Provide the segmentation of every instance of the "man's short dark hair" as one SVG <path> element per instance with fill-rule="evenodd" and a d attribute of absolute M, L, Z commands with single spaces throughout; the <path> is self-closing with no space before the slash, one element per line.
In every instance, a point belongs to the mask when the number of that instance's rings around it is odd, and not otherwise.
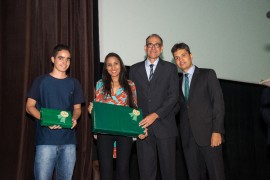
<path fill-rule="evenodd" d="M 191 54 L 190 49 L 188 45 L 184 43 L 178 43 L 174 45 L 171 50 L 172 54 L 173 54 L 178 50 L 184 49 L 190 54 Z"/>
<path fill-rule="evenodd" d="M 69 46 L 67 45 L 61 44 L 59 44 L 55 46 L 53 50 L 52 55 L 54 57 L 56 57 L 59 51 L 63 50 L 67 50 L 71 55 L 71 51 Z"/>
<path fill-rule="evenodd" d="M 161 37 L 157 34 L 153 34 L 149 35 L 146 39 L 146 46 L 148 43 L 149 38 L 154 37 L 156 37 L 160 39 L 161 45 L 163 45 L 163 41 Z"/>

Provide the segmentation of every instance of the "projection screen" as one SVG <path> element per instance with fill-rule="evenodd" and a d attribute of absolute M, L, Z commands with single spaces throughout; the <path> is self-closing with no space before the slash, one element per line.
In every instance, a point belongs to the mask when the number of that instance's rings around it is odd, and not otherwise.
<path fill-rule="evenodd" d="M 106 55 L 110 52 L 117 52 L 122 58 L 126 66 L 129 66 L 137 62 L 144 60 L 145 56 L 144 47 L 146 37 L 153 33 L 159 34 L 163 38 L 164 44 L 164 50 L 162 57 L 168 61 L 174 62 L 170 51 L 172 46 L 178 42 L 185 42 L 190 46 L 193 57 L 193 64 L 199 67 L 216 69 L 217 77 L 221 79 L 252 83 L 257 84 L 259 81 L 270 78 L 270 19 L 266 17 L 266 13 L 270 10 L 270 0 L 228 0 L 224 1 L 210 0 L 199 1 L 195 0 L 99 0 L 99 19 L 100 61 L 103 62 Z"/>

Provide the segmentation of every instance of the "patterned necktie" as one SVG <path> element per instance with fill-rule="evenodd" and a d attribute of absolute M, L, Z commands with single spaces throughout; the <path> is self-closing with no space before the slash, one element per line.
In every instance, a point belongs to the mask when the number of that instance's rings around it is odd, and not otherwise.
<path fill-rule="evenodd" d="M 189 80 L 188 75 L 190 74 L 186 73 L 185 76 L 185 90 L 184 88 L 185 92 L 185 100 L 187 101 L 188 100 L 189 92 Z"/>
<path fill-rule="evenodd" d="M 153 68 L 154 64 L 150 64 L 149 67 L 150 65 L 150 71 L 149 80 L 150 82 L 153 76 Z"/>

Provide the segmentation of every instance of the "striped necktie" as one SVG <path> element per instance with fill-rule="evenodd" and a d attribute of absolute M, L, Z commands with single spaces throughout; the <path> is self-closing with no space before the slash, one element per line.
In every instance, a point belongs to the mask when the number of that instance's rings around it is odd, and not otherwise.
<path fill-rule="evenodd" d="M 189 96 L 189 76 L 188 78 L 189 74 L 187 72 L 185 75 L 185 86 L 184 91 L 185 89 L 185 95 L 184 93 L 185 97 L 186 102 L 187 101 Z"/>
<path fill-rule="evenodd" d="M 150 71 L 149 80 L 150 82 L 153 76 L 153 68 L 154 64 L 150 64 L 149 67 L 150 65 Z"/>

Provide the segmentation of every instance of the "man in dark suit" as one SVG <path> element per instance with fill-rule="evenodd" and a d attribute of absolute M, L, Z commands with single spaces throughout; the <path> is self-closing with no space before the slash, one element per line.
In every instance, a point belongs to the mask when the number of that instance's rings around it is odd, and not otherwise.
<path fill-rule="evenodd" d="M 147 58 L 143 61 L 131 66 L 129 78 L 135 83 L 137 92 L 138 103 L 138 107 L 142 109 L 144 118 L 139 124 L 144 128 L 148 128 L 148 137 L 143 140 L 137 140 L 137 153 L 141 180 L 156 180 L 156 177 L 159 161 L 161 174 L 163 180 L 174 180 L 176 175 L 175 167 L 176 141 L 176 137 L 178 133 L 176 125 L 175 116 L 172 111 L 178 100 L 179 96 L 178 90 L 179 90 L 178 74 L 177 69 L 174 64 L 164 61 L 159 57 L 163 49 L 163 42 L 161 37 L 155 33 L 146 38 L 146 44 L 144 48 Z"/>
<path fill-rule="evenodd" d="M 184 43 L 174 44 L 171 51 L 178 67 L 183 71 L 183 75 L 180 81 L 180 131 L 183 149 L 188 171 L 189 177 L 190 180 L 200 180 L 205 178 L 205 173 L 204 169 L 206 168 L 210 180 L 225 180 L 224 167 L 222 153 L 222 139 L 224 132 L 224 115 L 225 111 L 222 91 L 214 70 L 199 68 L 192 64 L 192 55 L 190 51 L 189 46 Z"/>

